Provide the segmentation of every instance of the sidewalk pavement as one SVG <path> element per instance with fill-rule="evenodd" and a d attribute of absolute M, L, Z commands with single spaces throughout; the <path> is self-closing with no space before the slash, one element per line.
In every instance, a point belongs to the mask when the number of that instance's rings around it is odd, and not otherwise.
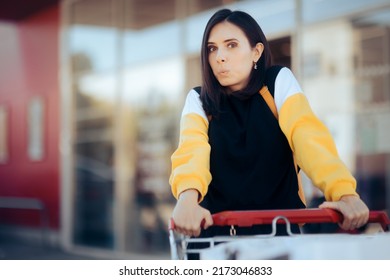
<path fill-rule="evenodd" d="M 92 250 L 93 252 L 86 253 L 85 250 L 75 250 L 75 252 L 68 252 L 58 246 L 46 245 L 41 242 L 34 242 L 17 237 L 12 237 L 8 235 L 2 235 L 0 232 L 0 261 L 3 260 L 111 260 L 125 260 L 162 259 L 169 259 L 170 256 L 168 252 L 155 255 L 130 253 L 126 254 L 104 253 L 98 250 Z"/>
<path fill-rule="evenodd" d="M 37 243 L 28 242 L 28 241 L 0 236 L 0 261 L 3 260 L 93 260 L 99 258 L 92 258 L 89 256 L 84 256 L 66 252 L 60 248 L 45 246 L 43 244 Z"/>

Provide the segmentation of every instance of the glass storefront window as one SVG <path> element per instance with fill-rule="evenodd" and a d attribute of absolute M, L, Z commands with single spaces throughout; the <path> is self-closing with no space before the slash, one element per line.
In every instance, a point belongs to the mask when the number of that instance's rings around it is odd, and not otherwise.
<path fill-rule="evenodd" d="M 356 108 L 357 112 L 356 123 L 356 130 L 358 147 L 357 154 L 357 170 L 358 186 L 360 187 L 362 196 L 372 210 L 376 209 L 380 210 L 389 209 L 390 201 L 390 176 L 388 171 L 390 166 L 390 145 L 388 140 L 390 136 L 390 25 L 390 9 L 383 9 L 378 11 L 369 13 L 356 19 L 352 23 L 354 28 L 355 42 L 355 68 Z"/>
<path fill-rule="evenodd" d="M 124 74 L 124 98 L 127 109 L 132 112 L 132 120 L 136 124 L 133 130 L 134 178 L 131 195 L 133 199 L 129 204 L 129 212 L 132 218 L 129 222 L 128 232 L 126 242 L 126 248 L 142 252 L 163 249 L 167 250 L 167 224 L 172 208 L 173 201 L 168 180 L 170 169 L 170 156 L 177 142 L 176 133 L 178 122 L 178 111 L 181 103 L 182 87 L 184 76 L 183 63 L 181 57 L 172 57 L 168 59 L 153 60 L 138 67 L 129 67 Z M 129 126 L 121 129 L 129 130 Z"/>
<path fill-rule="evenodd" d="M 74 168 L 75 180 L 73 226 L 73 244 L 104 248 L 130 252 L 167 252 L 166 223 L 172 209 L 173 200 L 168 183 L 170 168 L 170 156 L 177 141 L 177 127 L 183 99 L 183 88 L 185 77 L 185 60 L 181 54 L 182 27 L 176 19 L 181 6 L 174 0 L 164 2 L 160 1 L 147 2 L 143 1 L 76 1 L 70 8 L 69 44 L 74 110 Z M 162 8 L 168 12 L 161 14 Z"/>
<path fill-rule="evenodd" d="M 121 72 L 121 89 L 123 110 L 130 116 L 131 122 L 122 122 L 121 130 L 130 131 L 126 150 L 132 154 L 128 156 L 132 171 L 128 197 L 129 201 L 125 208 L 125 214 L 127 222 L 124 238 L 124 247 L 126 251 L 144 253 L 167 252 L 169 244 L 167 238 L 167 222 L 172 210 L 173 200 L 168 182 L 170 170 L 170 156 L 176 143 L 176 132 L 179 107 L 182 103 L 183 87 L 185 76 L 183 58 L 181 54 L 182 27 L 179 21 L 175 20 L 177 13 L 176 1 L 158 2 L 158 6 L 152 8 L 144 2 L 138 1 L 127 1 L 125 13 L 125 30 L 123 30 L 123 64 Z M 145 15 L 141 18 L 131 9 L 135 6 L 144 9 L 140 13 Z"/>
<path fill-rule="evenodd" d="M 76 1 L 70 7 L 69 49 L 71 70 L 74 111 L 73 118 L 73 129 L 74 139 L 73 143 L 74 159 L 73 173 L 74 177 L 74 202 L 72 243 L 79 245 L 104 248 L 115 248 L 113 213 L 115 176 L 114 178 L 114 112 L 117 88 L 117 79 L 115 75 L 117 67 L 117 31 L 114 24 L 115 20 L 114 7 L 116 1 L 89 1 Z"/>

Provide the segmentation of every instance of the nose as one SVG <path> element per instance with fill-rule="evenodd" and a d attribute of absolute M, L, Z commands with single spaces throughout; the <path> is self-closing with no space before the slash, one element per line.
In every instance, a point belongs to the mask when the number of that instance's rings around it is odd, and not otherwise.
<path fill-rule="evenodd" d="M 226 57 L 225 53 L 221 50 L 219 49 L 217 52 L 216 59 L 218 63 L 222 63 L 226 61 Z"/>

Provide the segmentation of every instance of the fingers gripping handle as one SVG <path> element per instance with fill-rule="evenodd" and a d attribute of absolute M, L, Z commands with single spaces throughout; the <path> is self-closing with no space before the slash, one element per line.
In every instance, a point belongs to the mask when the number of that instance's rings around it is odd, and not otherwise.
<path fill-rule="evenodd" d="M 176 228 L 175 223 L 173 218 L 171 217 L 169 221 L 168 228 L 170 230 L 175 230 Z M 203 229 L 205 224 L 205 220 L 203 219 L 200 226 L 201 226 L 202 230 Z"/>

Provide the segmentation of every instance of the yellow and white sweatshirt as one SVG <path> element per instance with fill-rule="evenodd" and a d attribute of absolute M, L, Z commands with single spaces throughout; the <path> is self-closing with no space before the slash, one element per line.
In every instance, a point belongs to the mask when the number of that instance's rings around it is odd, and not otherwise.
<path fill-rule="evenodd" d="M 179 146 L 172 156 L 172 170 L 170 181 L 173 194 L 177 199 L 180 193 L 188 189 L 197 189 L 200 195 L 200 201 L 205 200 L 205 207 L 212 208 L 212 212 L 227 210 L 296 208 L 304 207 L 297 195 L 297 181 L 291 151 L 292 150 L 300 167 L 323 193 L 328 201 L 337 201 L 344 195 L 356 195 L 356 181 L 339 157 L 332 137 L 325 125 L 314 115 L 307 100 L 294 76 L 288 68 L 282 68 L 276 78 L 274 99 L 279 116 L 277 121 L 260 94 L 255 94 L 248 100 L 243 101 L 231 96 L 225 96 L 222 105 L 222 114 L 209 122 L 203 109 L 199 95 L 195 90 L 191 90 L 188 94 L 181 117 Z"/>

